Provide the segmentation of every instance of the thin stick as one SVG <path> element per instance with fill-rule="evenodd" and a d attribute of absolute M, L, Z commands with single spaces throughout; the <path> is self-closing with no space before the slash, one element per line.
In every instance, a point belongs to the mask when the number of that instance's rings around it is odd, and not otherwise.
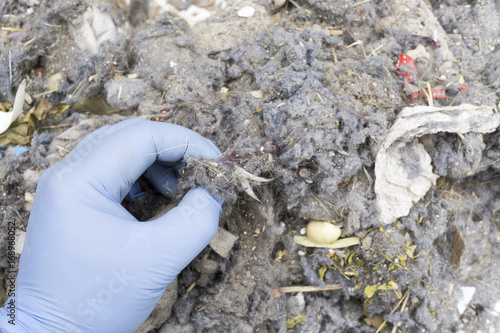
<path fill-rule="evenodd" d="M 34 38 L 33 38 L 27 42 L 21 47 L 20 51 L 24 50 L 23 49 L 37 39 L 36 38 L 35 36 Z"/>
<path fill-rule="evenodd" d="M 331 36 L 341 36 L 343 35 L 343 31 L 341 30 L 329 30 L 330 37 Z"/>
<path fill-rule="evenodd" d="M 409 289 L 405 294 L 400 300 L 397 304 L 392 310 L 390 313 L 391 314 L 393 314 L 401 304 L 402 303 L 406 300 L 405 299 L 409 298 Z M 379 331 L 383 328 L 384 328 L 387 321 L 384 321 L 379 327 L 375 333 L 381 332 Z M 406 303 L 405 304 L 406 306 Z"/>
<path fill-rule="evenodd" d="M 1 30 L 7 31 L 18 32 L 22 32 L 26 31 L 25 29 L 17 28 L 6 27 L 2 27 Z"/>
<path fill-rule="evenodd" d="M 78 85 L 75 89 L 71 94 L 72 95 L 73 95 L 78 91 L 81 86 L 85 81 L 85 79 L 83 79 Z"/>
<path fill-rule="evenodd" d="M 229 179 L 221 172 L 215 168 L 211 166 L 200 161 L 190 157 L 193 161 L 195 161 L 200 164 L 208 168 L 214 172 L 217 173 L 222 176 L 225 180 L 229 182 Z"/>
<path fill-rule="evenodd" d="M 336 64 L 338 63 L 338 59 L 335 51 L 335 47 L 332 47 L 332 52 L 334 59 L 334 63 Z"/>
<path fill-rule="evenodd" d="M 333 264 L 346 279 L 350 280 L 350 278 L 346 275 L 345 275 L 343 271 L 337 264 L 333 263 Z"/>
<path fill-rule="evenodd" d="M 401 307 L 400 313 L 404 312 L 405 308 L 406 308 L 407 302 L 409 298 L 409 292 L 408 290 L 404 298 L 405 299 Z M 398 323 L 396 323 L 393 328 L 391 332 L 392 333 L 396 333 L 397 327 L 399 326 Z"/>
<path fill-rule="evenodd" d="M 329 100 L 336 105 L 343 108 L 349 112 L 350 112 L 355 115 L 367 121 L 376 125 L 381 125 L 368 119 L 362 116 L 356 112 L 352 111 L 351 111 L 346 107 L 334 101 L 330 98 L 324 94 L 320 92 L 317 90 L 315 90 L 315 91 Z"/>
<path fill-rule="evenodd" d="M 48 91 L 41 93 L 40 92 L 39 94 L 32 96 L 36 98 L 43 97 L 46 95 L 57 91 L 55 90 L 52 90 Z"/>
<path fill-rule="evenodd" d="M 357 3 L 353 5 L 353 8 L 370 2 L 373 0 L 364 0 L 364 1 Z"/>
<path fill-rule="evenodd" d="M 306 292 L 328 291 L 331 291 L 338 290 L 342 289 L 342 286 L 338 284 L 333 284 L 335 285 L 325 285 L 324 287 L 314 286 L 293 286 L 281 287 L 279 288 L 281 292 L 285 293 Z"/>
<path fill-rule="evenodd" d="M 12 87 L 12 79 L 13 81 L 12 74 L 12 63 L 11 54 L 11 50 L 9 49 L 9 77 L 10 87 Z"/>

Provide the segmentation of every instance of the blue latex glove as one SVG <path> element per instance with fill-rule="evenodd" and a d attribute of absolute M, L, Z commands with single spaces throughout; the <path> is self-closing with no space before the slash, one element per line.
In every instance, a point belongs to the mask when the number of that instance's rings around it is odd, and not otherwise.
<path fill-rule="evenodd" d="M 222 201 L 215 200 L 204 188 L 191 189 L 177 206 L 162 217 L 150 222 L 138 222 L 120 203 L 136 180 L 144 173 L 149 180 L 166 195 L 175 190 L 176 180 L 172 169 L 188 156 L 216 157 L 221 153 L 211 142 L 193 131 L 176 125 L 131 119 L 112 126 L 105 127 L 89 135 L 63 160 L 45 171 L 39 182 L 30 218 L 16 283 L 15 298 L 15 326 L 9 324 L 9 301 L 0 311 L 0 328 L 10 332 L 134 332 L 151 313 L 166 287 L 177 275 L 213 238 L 217 230 Z"/>

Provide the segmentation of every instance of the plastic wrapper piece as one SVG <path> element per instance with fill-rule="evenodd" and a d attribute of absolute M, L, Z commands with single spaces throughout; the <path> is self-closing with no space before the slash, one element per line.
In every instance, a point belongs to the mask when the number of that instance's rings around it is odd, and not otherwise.
<path fill-rule="evenodd" d="M 375 167 L 375 189 L 381 223 L 386 224 L 395 222 L 397 218 L 407 215 L 414 203 L 418 202 L 435 183 L 438 176 L 432 172 L 431 158 L 422 145 L 418 142 L 418 138 L 424 135 L 445 132 L 465 134 L 470 132 L 483 133 L 489 133 L 495 131 L 500 124 L 500 114 L 496 113 L 492 106 L 476 106 L 464 104 L 459 106 L 442 107 L 419 106 L 411 108 L 404 108 L 381 146 L 376 158 Z"/>

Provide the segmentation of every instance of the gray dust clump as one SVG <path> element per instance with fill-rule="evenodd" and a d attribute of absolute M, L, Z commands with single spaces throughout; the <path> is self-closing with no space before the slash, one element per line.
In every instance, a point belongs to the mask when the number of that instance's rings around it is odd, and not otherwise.
<path fill-rule="evenodd" d="M 153 325 L 158 332 L 375 332 L 385 320 L 388 329 L 408 332 L 489 331 L 500 325 L 497 311 L 500 298 L 499 238 L 500 186 L 500 139 L 498 130 L 492 133 L 436 133 L 418 139 L 432 159 L 433 173 L 440 177 L 420 201 L 414 203 L 409 214 L 386 226 L 380 221 L 374 187 L 376 154 L 403 108 L 429 104 L 421 88 L 443 86 L 448 99 L 433 98 L 434 106 L 468 104 L 499 105 L 500 43 L 498 31 L 500 6 L 494 1 L 476 2 L 411 0 L 404 5 L 375 0 L 355 6 L 340 0 L 289 2 L 279 9 L 262 1 L 251 4 L 258 10 L 251 19 L 238 18 L 237 11 L 248 3 L 228 2 L 226 8 L 203 1 L 179 1 L 168 13 L 145 0 L 133 1 L 130 9 L 118 1 L 42 1 L 37 6 L 9 0 L 0 4 L 2 26 L 25 29 L 19 33 L 0 31 L 0 61 L 12 66 L 12 85 L 8 66 L 0 66 L 0 103 L 12 102 L 21 80 L 28 77 L 27 92 L 36 102 L 44 98 L 52 103 L 68 103 L 72 107 L 60 116 L 42 120 L 32 136 L 28 154 L 18 156 L 10 145 L 0 146 L 0 206 L 2 231 L 9 222 L 15 222 L 18 230 L 25 230 L 30 208 L 28 200 L 42 172 L 66 156 L 82 138 L 97 128 L 134 117 L 186 126 L 211 140 L 223 153 L 211 161 L 188 155 L 176 168 L 179 181 L 176 200 L 195 185 L 205 187 L 214 197 L 225 200 L 219 226 L 233 235 L 230 248 L 221 254 L 207 247 L 178 277 L 178 288 L 172 310 Z M 311 220 L 329 220 L 342 228 L 342 237 L 360 236 L 363 245 L 336 250 L 298 246 L 293 240 Z M 115 38 L 99 42 L 94 53 L 74 36 L 83 23 L 83 15 L 94 10 L 108 16 L 116 31 Z M 159 193 L 141 177 L 142 199 L 124 204 L 142 222 L 164 210 L 170 199 L 157 200 Z M 429 57 L 415 59 L 417 69 L 403 64 L 399 69 L 408 73 L 411 83 L 395 71 L 399 56 L 422 45 Z M 196 4 L 216 13 L 194 26 L 185 10 Z M 477 292 L 462 314 L 457 310 L 461 287 L 475 287 Z M 328 287 L 339 286 L 335 291 L 285 293 L 281 288 L 292 286 Z M 413 166 L 417 156 L 409 145 L 400 165 Z M 0 257 L 1 278 L 5 280 L 6 258 Z M 0 245 L 5 247 L 6 231 L 1 232 Z M 440 48 L 432 38 L 447 41 Z M 26 15 L 28 6 L 37 15 Z M 408 174 L 419 175 L 418 167 Z"/>

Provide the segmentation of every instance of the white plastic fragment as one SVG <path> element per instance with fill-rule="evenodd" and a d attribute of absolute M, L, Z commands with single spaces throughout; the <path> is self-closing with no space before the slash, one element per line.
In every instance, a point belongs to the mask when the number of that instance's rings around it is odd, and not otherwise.
<path fill-rule="evenodd" d="M 117 36 L 118 34 L 117 29 L 111 17 L 107 14 L 101 12 L 97 7 L 93 6 L 91 10 L 87 10 L 80 18 L 78 23 L 70 27 L 71 34 L 77 45 L 83 50 L 94 54 L 98 53 L 100 43 L 108 40 L 113 42 L 117 40 Z"/>
<path fill-rule="evenodd" d="M 24 245 L 26 236 L 26 232 L 18 229 L 16 229 L 15 234 L 15 240 L 14 250 L 16 254 L 16 255 L 20 255 L 22 252 Z"/>
<path fill-rule="evenodd" d="M 9 127 L 19 116 L 22 113 L 25 96 L 26 80 L 23 80 L 20 85 L 17 91 L 12 109 L 8 112 L 4 112 L 0 111 L 0 134 L 6 131 Z"/>
<path fill-rule="evenodd" d="M 261 202 L 255 194 L 249 182 L 249 180 L 250 180 L 258 184 L 260 184 L 272 181 L 274 179 L 268 179 L 256 176 L 248 172 L 242 168 L 237 166 L 236 167 L 235 174 L 237 178 L 244 190 L 249 196 L 258 201 Z"/>
<path fill-rule="evenodd" d="M 375 165 L 375 189 L 381 221 L 385 224 L 393 223 L 398 218 L 407 215 L 414 203 L 419 201 L 435 183 L 438 176 L 432 172 L 431 159 L 417 139 L 426 134 L 434 134 L 440 132 L 448 132 L 462 134 L 470 132 L 483 133 L 493 132 L 500 124 L 500 114 L 495 112 L 492 106 L 476 106 L 468 104 L 458 106 L 442 107 L 419 106 L 411 108 L 404 108 L 390 130 L 377 155 Z"/>
<path fill-rule="evenodd" d="M 199 23 L 204 21 L 211 17 L 215 12 L 193 5 L 190 5 L 187 9 L 179 12 L 179 16 L 185 20 L 187 20 L 186 21 L 190 27 L 192 27 Z"/>
<path fill-rule="evenodd" d="M 212 249 L 218 254 L 225 259 L 229 258 L 232 249 L 235 243 L 239 237 L 224 229 L 223 228 L 219 228 L 215 236 L 209 244 Z"/>
<path fill-rule="evenodd" d="M 250 6 L 244 6 L 237 11 L 237 14 L 239 17 L 250 18 L 254 15 L 256 9 Z"/>
<path fill-rule="evenodd" d="M 275 9 L 278 9 L 282 7 L 286 2 L 286 0 L 274 0 Z"/>
<path fill-rule="evenodd" d="M 462 315 L 465 311 L 468 305 L 471 301 L 475 293 L 476 289 L 475 287 L 460 287 L 461 295 L 458 299 L 457 302 L 457 308 L 460 315 Z"/>

